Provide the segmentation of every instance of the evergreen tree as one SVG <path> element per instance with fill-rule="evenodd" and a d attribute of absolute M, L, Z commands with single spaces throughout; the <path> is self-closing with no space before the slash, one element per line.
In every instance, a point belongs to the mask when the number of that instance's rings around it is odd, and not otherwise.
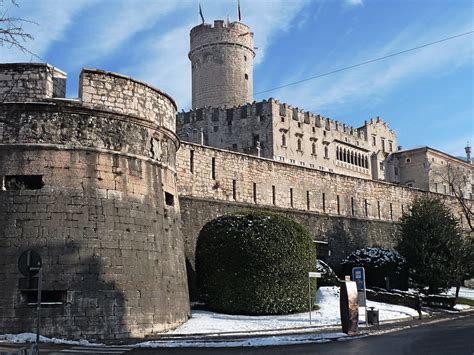
<path fill-rule="evenodd" d="M 397 250 L 407 259 L 410 275 L 416 287 L 430 293 L 436 293 L 451 286 L 457 286 L 461 280 L 469 273 L 466 269 L 472 263 L 464 256 L 470 254 L 469 248 L 472 246 L 464 240 L 458 222 L 443 202 L 437 199 L 425 198 L 417 198 L 410 208 L 410 212 L 401 218 L 401 236 Z"/>

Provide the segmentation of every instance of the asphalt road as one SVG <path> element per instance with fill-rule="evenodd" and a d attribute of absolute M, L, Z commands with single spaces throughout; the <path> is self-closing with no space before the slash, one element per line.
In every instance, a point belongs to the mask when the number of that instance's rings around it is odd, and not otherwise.
<path fill-rule="evenodd" d="M 427 324 L 412 328 L 380 335 L 367 336 L 350 340 L 291 346 L 281 346 L 254 348 L 191 348 L 161 349 L 135 350 L 126 354 L 170 354 L 175 355 L 184 354 L 188 355 L 227 354 L 235 355 L 240 354 L 250 355 L 254 354 L 265 355 L 292 354 L 329 354 L 340 355 L 349 354 L 353 355 L 358 354 L 371 355 L 369 354 L 386 355 L 396 354 L 437 355 L 445 354 L 454 355 L 474 355 L 474 313 L 466 317 L 432 324 Z"/>
<path fill-rule="evenodd" d="M 100 349 L 93 347 L 71 346 L 65 347 L 41 344 L 41 355 L 90 354 L 118 354 L 135 355 L 139 354 L 176 355 L 184 354 L 189 355 L 218 355 L 257 354 L 261 355 L 298 354 L 335 354 L 339 355 L 352 354 L 362 354 L 366 355 L 375 354 L 389 355 L 394 354 L 439 355 L 443 354 L 468 355 L 474 355 L 474 312 L 458 318 L 432 323 L 424 324 L 406 329 L 379 335 L 373 335 L 324 343 L 317 343 L 300 345 L 280 346 L 231 348 L 179 348 L 135 349 L 130 346 L 105 347 Z M 13 352 L 18 349 L 19 345 L 13 346 L 0 345 L 0 354 L 5 351 Z"/>

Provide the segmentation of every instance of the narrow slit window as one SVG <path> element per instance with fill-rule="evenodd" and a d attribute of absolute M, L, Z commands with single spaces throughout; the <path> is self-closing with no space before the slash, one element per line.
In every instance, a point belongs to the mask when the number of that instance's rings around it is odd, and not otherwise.
<path fill-rule="evenodd" d="M 325 193 L 322 193 L 322 207 L 324 214 L 326 211 L 326 200 Z"/>
<path fill-rule="evenodd" d="M 368 217 L 368 202 L 366 198 L 364 201 L 365 216 Z"/>
<path fill-rule="evenodd" d="M 234 180 L 236 179 L 232 180 L 232 192 L 233 200 L 236 200 L 237 199 L 236 188 L 236 180 Z"/>
<path fill-rule="evenodd" d="M 293 197 L 293 188 L 290 188 L 290 206 L 292 207 L 294 206 Z"/>
<path fill-rule="evenodd" d="M 253 183 L 253 202 L 256 203 L 257 203 L 257 184 L 255 183 Z"/>
<path fill-rule="evenodd" d="M 393 206 L 391 202 L 390 205 L 390 219 L 393 220 Z"/>
<path fill-rule="evenodd" d="M 212 157 L 211 164 L 211 177 L 212 179 L 216 179 L 216 158 L 214 157 Z"/>
<path fill-rule="evenodd" d="M 274 185 L 272 185 L 272 204 L 275 205 L 276 205 L 276 189 Z"/>
<path fill-rule="evenodd" d="M 337 213 L 340 214 L 340 197 L 341 196 L 337 195 Z"/>
<path fill-rule="evenodd" d="M 378 213 L 378 217 L 380 220 L 381 216 L 381 212 L 380 201 L 377 201 Z"/>
<path fill-rule="evenodd" d="M 310 210 L 310 191 L 307 191 L 306 198 L 307 202 L 306 200 L 307 204 L 307 210 Z"/>
<path fill-rule="evenodd" d="M 190 172 L 193 173 L 194 173 L 194 150 L 191 150 L 190 153 Z"/>
<path fill-rule="evenodd" d="M 351 213 L 353 217 L 355 214 L 355 202 L 353 197 L 351 197 Z"/>

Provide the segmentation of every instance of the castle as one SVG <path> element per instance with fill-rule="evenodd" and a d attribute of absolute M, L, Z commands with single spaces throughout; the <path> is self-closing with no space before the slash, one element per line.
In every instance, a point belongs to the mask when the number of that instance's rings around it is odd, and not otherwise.
<path fill-rule="evenodd" d="M 271 210 L 288 215 L 306 226 L 320 247 L 320 252 L 336 269 L 340 260 L 354 249 L 365 246 L 394 246 L 398 220 L 416 196 L 432 194 L 443 198 L 457 216 L 465 218 L 438 171 L 452 165 L 465 176 L 466 192 L 472 193 L 472 165 L 428 147 L 411 150 L 399 150 L 395 133 L 378 117 L 357 128 L 283 104 L 274 99 L 253 103 L 253 33 L 243 23 L 215 21 L 213 25 L 203 24 L 191 29 L 191 47 L 193 110 L 176 114 L 176 105 L 171 97 L 150 85 L 119 74 L 86 68 L 81 73 L 78 99 L 65 98 L 66 73 L 46 64 L 0 64 L 0 301 L 0 328 L 7 332 L 31 331 L 34 318 L 31 307 L 35 300 L 35 285 L 21 275 L 17 269 L 18 255 L 31 248 L 42 256 L 44 285 L 43 335 L 109 339 L 147 336 L 178 326 L 190 317 L 189 297 L 195 298 L 194 254 L 197 236 L 205 223 L 220 215 L 249 207 Z"/>

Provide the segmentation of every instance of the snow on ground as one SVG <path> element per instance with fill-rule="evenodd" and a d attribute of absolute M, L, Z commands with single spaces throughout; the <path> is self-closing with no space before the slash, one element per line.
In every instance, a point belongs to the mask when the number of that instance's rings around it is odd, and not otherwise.
<path fill-rule="evenodd" d="M 459 297 L 465 298 L 467 299 L 474 300 L 474 289 L 471 288 L 461 287 L 459 293 Z M 455 294 L 455 288 L 454 288 L 450 290 Z"/>
<path fill-rule="evenodd" d="M 36 341 L 36 333 L 21 333 L 19 334 L 0 334 L 0 343 L 32 343 Z M 82 339 L 78 341 L 76 341 L 54 338 L 50 338 L 40 335 L 40 342 L 43 343 L 65 344 L 70 345 L 81 345 L 85 346 L 96 345 L 103 345 L 101 344 L 93 344 L 86 340 Z"/>
<path fill-rule="evenodd" d="M 319 334 L 307 334 L 279 336 L 273 336 L 249 338 L 245 338 L 232 340 L 214 341 L 184 340 L 172 341 L 168 340 L 158 341 L 151 341 L 135 344 L 135 347 L 153 348 L 172 347 L 249 347 L 266 346 L 315 343 L 322 343 L 341 338 L 347 337 L 347 335 L 342 333 L 321 333 Z"/>
<path fill-rule="evenodd" d="M 294 328 L 309 327 L 309 312 L 288 315 L 268 316 L 259 316 L 229 315 L 197 310 L 192 312 L 192 318 L 187 322 L 168 334 L 192 334 L 197 333 L 202 334 L 244 332 L 253 331 L 265 331 Z M 315 327 L 334 326 L 340 325 L 339 296 L 339 287 L 321 287 L 317 293 L 317 303 L 320 309 L 312 312 L 312 322 L 311 326 Z M 415 310 L 407 307 L 376 302 L 368 301 L 368 307 L 374 307 L 379 310 L 379 317 L 380 321 L 399 319 L 419 315 Z M 359 317 L 361 321 L 365 321 L 365 312 L 361 307 Z"/>

